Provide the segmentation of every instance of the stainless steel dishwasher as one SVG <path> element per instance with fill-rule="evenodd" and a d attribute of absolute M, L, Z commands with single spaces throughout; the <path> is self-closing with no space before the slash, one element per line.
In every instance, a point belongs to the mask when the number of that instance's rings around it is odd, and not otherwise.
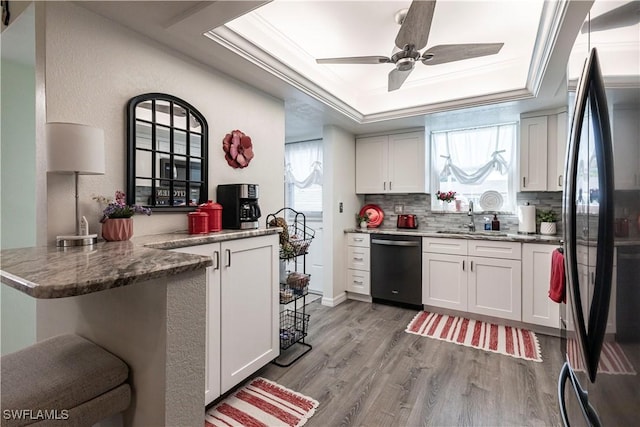
<path fill-rule="evenodd" d="M 375 302 L 391 302 L 422 309 L 422 238 L 418 236 L 371 234 L 371 296 Z"/>

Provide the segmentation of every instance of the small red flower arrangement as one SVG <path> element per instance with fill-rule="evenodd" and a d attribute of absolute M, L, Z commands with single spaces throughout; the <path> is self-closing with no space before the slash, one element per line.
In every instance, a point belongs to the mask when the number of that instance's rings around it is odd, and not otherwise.
<path fill-rule="evenodd" d="M 445 192 L 437 191 L 436 195 L 436 199 L 449 203 L 453 201 L 457 199 L 455 197 L 456 193 L 455 191 L 451 191 Z"/>

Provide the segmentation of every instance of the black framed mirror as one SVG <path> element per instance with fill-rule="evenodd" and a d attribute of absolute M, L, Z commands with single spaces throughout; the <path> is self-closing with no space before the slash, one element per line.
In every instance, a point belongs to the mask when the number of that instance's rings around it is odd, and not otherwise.
<path fill-rule="evenodd" d="M 127 203 L 151 207 L 156 211 L 183 211 L 192 210 L 198 205 L 207 201 L 208 195 L 208 128 L 206 120 L 198 110 L 183 100 L 171 95 L 159 93 L 149 93 L 133 97 L 127 104 Z"/>

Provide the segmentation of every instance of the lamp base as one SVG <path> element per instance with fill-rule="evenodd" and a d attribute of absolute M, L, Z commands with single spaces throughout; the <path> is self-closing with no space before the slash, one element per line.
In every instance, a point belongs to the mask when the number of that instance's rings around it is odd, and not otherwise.
<path fill-rule="evenodd" d="M 89 235 L 79 236 L 75 235 L 71 236 L 56 236 L 56 246 L 59 247 L 87 246 L 97 244 L 97 234 L 91 234 Z"/>

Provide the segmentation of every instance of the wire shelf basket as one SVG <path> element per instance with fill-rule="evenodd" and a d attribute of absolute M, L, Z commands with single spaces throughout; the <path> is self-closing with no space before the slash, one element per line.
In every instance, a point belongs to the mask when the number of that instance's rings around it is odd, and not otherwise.
<path fill-rule="evenodd" d="M 305 314 L 291 310 L 285 310 L 280 313 L 280 345 L 281 349 L 285 349 L 291 346 L 305 337 L 306 337 L 307 333 L 308 324 L 310 316 L 309 314 Z"/>

